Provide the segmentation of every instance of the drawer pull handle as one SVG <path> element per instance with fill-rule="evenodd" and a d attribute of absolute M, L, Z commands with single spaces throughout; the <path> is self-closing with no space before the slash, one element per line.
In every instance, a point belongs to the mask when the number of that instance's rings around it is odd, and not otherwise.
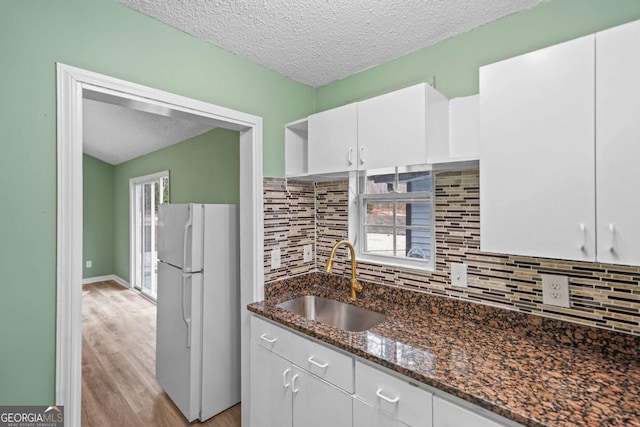
<path fill-rule="evenodd" d="M 384 400 L 388 402 L 393 404 L 398 403 L 400 399 L 399 397 L 391 398 L 388 397 L 383 394 L 382 393 L 382 389 L 378 389 L 376 392 L 376 394 L 379 398 Z"/>
<path fill-rule="evenodd" d="M 266 334 L 263 334 L 259 337 L 262 339 L 267 342 L 272 344 L 276 342 L 277 340 L 277 338 L 271 338 L 273 339 L 268 338 Z"/>
<path fill-rule="evenodd" d="M 290 373 L 290 369 L 286 369 L 283 373 L 283 386 L 284 388 L 288 388 L 291 384 L 286 382 L 287 373 L 288 374 Z"/>
<path fill-rule="evenodd" d="M 296 378 L 297 379 L 299 375 L 297 374 L 292 377 L 292 392 L 294 393 L 296 393 L 300 390 L 295 387 Z"/>
<path fill-rule="evenodd" d="M 308 362 L 318 367 L 323 369 L 328 367 L 330 365 L 327 363 L 320 363 L 313 359 L 313 355 L 308 358 Z"/>

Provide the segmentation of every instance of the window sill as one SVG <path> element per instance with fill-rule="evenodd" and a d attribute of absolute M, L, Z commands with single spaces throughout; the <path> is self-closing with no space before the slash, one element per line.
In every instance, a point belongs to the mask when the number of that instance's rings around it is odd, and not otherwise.
<path fill-rule="evenodd" d="M 359 253 L 357 256 L 357 261 L 393 269 L 408 270 L 424 273 L 433 273 L 435 270 L 433 261 L 425 263 L 425 262 L 406 260 L 397 260 L 371 255 Z"/>

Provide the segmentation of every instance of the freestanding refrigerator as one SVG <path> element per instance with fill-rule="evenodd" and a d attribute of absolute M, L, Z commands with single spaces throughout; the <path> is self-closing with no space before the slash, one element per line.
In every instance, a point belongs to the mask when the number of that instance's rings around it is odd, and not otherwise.
<path fill-rule="evenodd" d="M 164 204 L 159 206 L 158 233 L 158 260 L 156 379 L 190 423 L 197 419 L 203 421 L 240 402 L 240 321 L 239 298 L 239 247 L 238 210 L 236 205 Z"/>

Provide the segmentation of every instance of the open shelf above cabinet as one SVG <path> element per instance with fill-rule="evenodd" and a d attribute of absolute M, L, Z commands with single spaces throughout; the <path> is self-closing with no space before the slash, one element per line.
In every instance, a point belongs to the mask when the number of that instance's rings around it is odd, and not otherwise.
<path fill-rule="evenodd" d="M 306 176 L 308 172 L 308 119 L 304 118 L 285 125 L 285 173 L 286 177 L 297 177 Z"/>

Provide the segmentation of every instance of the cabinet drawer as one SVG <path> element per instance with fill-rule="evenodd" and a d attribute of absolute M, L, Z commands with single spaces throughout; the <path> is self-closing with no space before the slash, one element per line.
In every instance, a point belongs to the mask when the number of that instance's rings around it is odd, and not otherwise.
<path fill-rule="evenodd" d="M 433 401 L 433 411 L 434 427 L 454 427 L 463 426 L 486 427 L 503 427 L 502 424 L 486 418 L 467 409 L 448 401 L 434 396 Z"/>
<path fill-rule="evenodd" d="M 356 372 L 355 379 L 355 394 L 361 399 L 377 407 L 383 412 L 413 427 L 432 427 L 432 394 L 396 377 L 358 361 L 355 365 Z"/>
<path fill-rule="evenodd" d="M 292 332 L 256 317 L 252 315 L 251 322 L 251 340 L 261 346 L 281 356 L 286 359 L 291 360 L 292 354 Z"/>
<path fill-rule="evenodd" d="M 298 366 L 312 373 L 330 383 L 350 393 L 353 393 L 354 387 L 353 378 L 354 364 L 353 357 L 347 355 L 323 345 L 294 334 L 293 339 L 293 357 L 292 361 Z"/>
<path fill-rule="evenodd" d="M 385 413 L 381 412 L 380 408 L 375 407 L 356 398 L 353 398 L 353 427 L 411 427 L 395 419 Z"/>

